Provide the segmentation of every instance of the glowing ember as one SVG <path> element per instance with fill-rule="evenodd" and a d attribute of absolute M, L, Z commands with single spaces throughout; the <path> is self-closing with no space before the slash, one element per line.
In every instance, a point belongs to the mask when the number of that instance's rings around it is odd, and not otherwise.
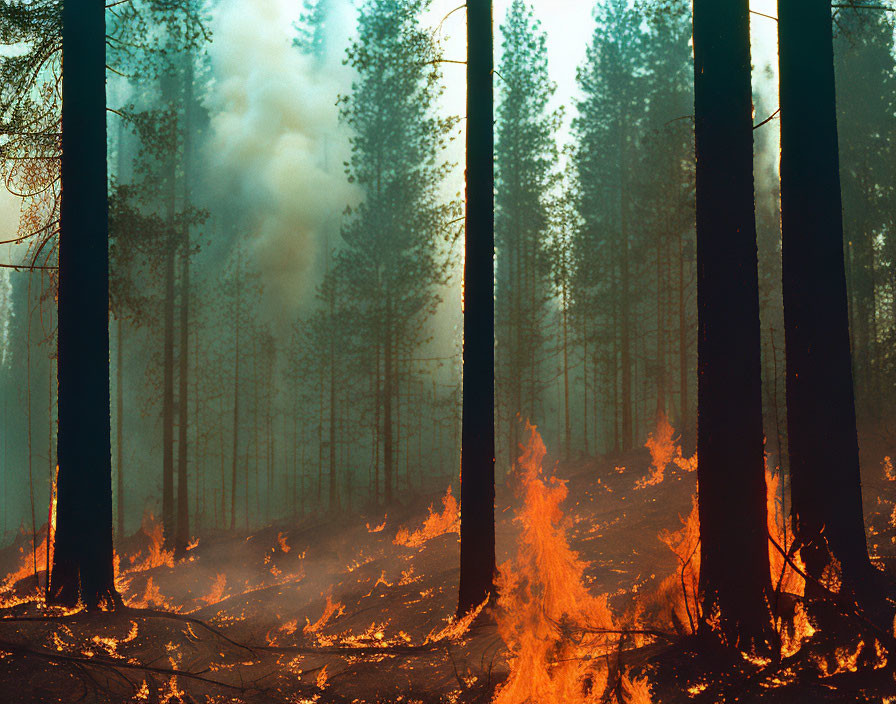
<path fill-rule="evenodd" d="M 165 687 L 159 693 L 159 704 L 166 704 L 183 701 L 183 699 L 185 692 L 177 687 L 177 676 L 171 676 Z"/>
<path fill-rule="evenodd" d="M 460 533 L 460 517 L 458 505 L 449 486 L 445 495 L 442 500 L 443 508 L 442 513 L 434 513 L 431 505 L 428 510 L 429 514 L 422 528 L 412 533 L 406 528 L 401 528 L 393 540 L 394 544 L 414 548 L 422 546 L 428 540 L 450 533 Z"/>
<path fill-rule="evenodd" d="M 896 481 L 896 471 L 894 471 L 892 460 L 890 456 L 885 456 L 882 462 L 884 473 L 885 479 L 889 481 Z"/>
<path fill-rule="evenodd" d="M 524 503 L 515 519 L 521 526 L 517 556 L 499 567 L 498 587 L 499 591 L 496 615 L 499 631 L 509 651 L 510 675 L 495 695 L 494 704 L 520 704 L 533 701 L 571 704 L 592 701 L 602 693 L 606 682 L 606 670 L 598 658 L 609 651 L 610 639 L 599 631 L 614 627 L 605 596 L 593 597 L 585 585 L 584 573 L 587 566 L 570 547 L 560 506 L 567 495 L 566 484 L 553 477 L 547 480 L 542 476 L 542 462 L 546 454 L 545 446 L 535 427 L 528 425 L 529 441 L 519 462 Z M 584 636 L 573 639 L 563 632 L 569 629 L 580 629 Z"/>

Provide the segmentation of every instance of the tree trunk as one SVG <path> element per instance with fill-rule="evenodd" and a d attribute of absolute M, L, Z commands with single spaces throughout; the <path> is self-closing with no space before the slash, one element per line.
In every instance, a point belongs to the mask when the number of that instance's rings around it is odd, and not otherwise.
<path fill-rule="evenodd" d="M 177 493 L 177 520 L 175 542 L 175 555 L 180 558 L 185 555 L 189 540 L 190 529 L 189 524 L 188 478 L 187 471 L 189 340 L 190 257 L 191 238 L 189 224 L 185 224 L 181 246 L 182 263 L 180 295 L 179 377 L 178 402 L 178 470 Z M 189 204 L 191 144 L 190 131 L 190 111 L 193 99 L 193 82 L 192 57 L 188 56 L 184 79 L 184 102 L 185 106 L 183 164 L 184 164 L 183 207 L 186 213 Z"/>
<path fill-rule="evenodd" d="M 387 303 L 385 326 L 383 333 L 383 339 L 385 344 L 384 357 L 383 398 L 383 446 L 384 468 L 384 500 L 387 505 L 391 504 L 393 497 L 393 424 L 392 417 L 393 383 L 393 360 L 391 314 L 388 300 Z"/>
<path fill-rule="evenodd" d="M 114 586 L 113 562 L 108 307 L 108 216 L 106 164 L 105 25 L 103 4 L 62 3 L 63 88 L 62 131 L 62 194 L 59 252 L 58 329 L 58 415 L 57 456 L 59 465 L 57 523 L 49 601 L 73 607 L 80 598 L 89 609 L 120 602 Z"/>
<path fill-rule="evenodd" d="M 587 324 L 584 324 L 583 329 L 583 436 L 584 452 L 586 456 L 589 454 L 589 444 L 588 440 L 589 434 L 588 407 L 589 400 L 588 393 L 588 356 L 587 333 Z"/>
<path fill-rule="evenodd" d="M 329 350 L 329 441 L 330 445 L 329 452 L 329 503 L 330 511 L 335 513 L 339 508 L 339 496 L 337 482 L 336 443 L 336 374 L 335 363 L 336 353 L 334 336 L 331 331 Z M 330 319 L 334 321 L 335 311 L 335 303 L 331 293 L 330 304 Z"/>
<path fill-rule="evenodd" d="M 688 361 L 687 350 L 688 346 L 687 333 L 687 318 L 685 304 L 684 255 L 683 235 L 679 231 L 678 240 L 679 270 L 678 293 L 679 339 L 679 391 L 680 411 L 679 429 L 682 436 L 690 429 L 690 422 L 688 398 Z"/>
<path fill-rule="evenodd" d="M 118 527 L 117 536 L 120 541 L 124 538 L 124 511 L 125 507 L 124 500 L 123 444 L 124 415 L 123 386 L 123 350 L 124 340 L 122 319 L 120 316 L 117 321 L 116 382 L 116 417 L 117 421 L 116 428 L 117 440 L 116 444 L 117 468 L 116 476 L 117 480 L 117 517 Z"/>
<path fill-rule="evenodd" d="M 189 252 L 190 240 L 188 227 L 184 235 L 182 262 L 179 360 L 178 427 L 178 469 L 177 492 L 177 519 L 175 543 L 175 555 L 181 557 L 185 554 L 189 538 L 189 514 L 187 469 L 188 393 L 188 369 L 190 272 L 190 256 Z"/>
<path fill-rule="evenodd" d="M 622 450 L 626 451 L 633 447 L 633 424 L 632 373 L 631 346 L 630 275 L 626 175 L 626 149 L 624 129 L 620 123 L 619 129 L 620 183 L 620 289 L 619 293 L 621 318 L 620 323 L 621 391 Z"/>
<path fill-rule="evenodd" d="M 657 263 L 656 281 L 657 293 L 656 303 L 657 309 L 657 317 L 656 321 L 657 329 L 656 398 L 656 419 L 666 416 L 666 367 L 665 312 L 663 292 L 664 287 L 663 283 L 664 243 L 662 239 L 658 242 L 656 251 Z"/>
<path fill-rule="evenodd" d="M 462 417 L 460 575 L 458 614 L 463 615 L 494 594 L 495 551 L 494 498 L 494 158 L 493 52 L 492 0 L 467 0 L 468 15 L 466 198 Z"/>
<path fill-rule="evenodd" d="M 240 260 L 238 258 L 236 273 L 235 317 L 234 321 L 235 333 L 234 358 L 234 386 L 233 390 L 234 398 L 232 442 L 231 506 L 230 529 L 234 531 L 236 523 L 236 503 L 238 464 L 238 458 L 240 371 L 241 286 L 240 276 L 241 272 Z"/>
<path fill-rule="evenodd" d="M 165 262 L 165 286 L 163 310 L 163 399 L 162 403 L 163 441 L 163 479 L 162 518 L 166 543 L 171 542 L 175 531 L 174 500 L 174 348 L 175 286 L 175 261 L 178 248 L 174 232 L 176 201 L 175 183 L 176 177 L 176 149 L 174 145 L 176 129 L 172 126 L 171 149 L 167 166 L 168 185 L 166 221 L 169 231 L 165 239 L 165 250 L 163 254 Z M 172 77 L 165 75 L 162 79 L 163 102 L 170 104 L 173 100 Z"/>
<path fill-rule="evenodd" d="M 832 557 L 841 562 L 843 581 L 854 589 L 865 587 L 875 571 L 869 560 L 865 537 L 848 322 L 834 78 L 831 3 L 781 3 L 779 9 L 781 132 L 781 179 L 783 290 L 785 329 L 787 417 L 794 531 L 809 575 L 819 578 Z"/>
<path fill-rule="evenodd" d="M 569 382 L 568 334 L 568 314 L 569 298 L 567 290 L 567 284 L 564 280 L 563 293 L 562 328 L 563 348 L 563 385 L 564 407 L 564 418 L 565 422 L 564 433 L 564 450 L 567 460 L 571 455 L 571 426 L 570 405 Z"/>
<path fill-rule="evenodd" d="M 768 549 L 761 396 L 757 244 L 754 212 L 751 77 L 748 1 L 694 0 L 694 13 L 698 292 L 698 471 L 701 560 L 700 585 L 704 618 L 719 614 L 718 627 L 725 642 L 742 650 L 767 651 L 773 637 L 767 599 L 771 593 Z"/>

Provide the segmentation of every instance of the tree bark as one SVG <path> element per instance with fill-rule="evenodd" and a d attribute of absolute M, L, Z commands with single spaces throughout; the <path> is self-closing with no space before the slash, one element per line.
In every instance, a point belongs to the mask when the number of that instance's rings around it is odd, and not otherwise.
<path fill-rule="evenodd" d="M 385 345 L 384 356 L 383 397 L 383 446 L 384 468 L 384 500 L 387 505 L 391 504 L 393 497 L 393 464 L 394 460 L 392 407 L 393 393 L 393 361 L 391 311 L 387 299 L 383 337 Z"/>
<path fill-rule="evenodd" d="M 123 448 L 124 423 L 123 378 L 123 351 L 124 339 L 122 318 L 120 316 L 117 321 L 116 378 L 116 409 L 117 421 L 116 428 L 117 440 L 116 444 L 117 470 L 116 474 L 117 482 L 117 515 L 118 529 L 117 536 L 119 540 L 124 539 L 124 512 L 125 508 L 124 495 Z"/>
<path fill-rule="evenodd" d="M 767 532 L 766 485 L 764 476 L 757 251 L 753 181 L 751 74 L 748 1 L 694 0 L 694 15 L 698 292 L 698 505 L 701 545 L 700 589 L 705 620 L 718 615 L 718 628 L 725 643 L 742 650 L 766 651 L 773 640 L 768 599 L 771 592 Z M 709 631 L 708 619 L 702 627 Z"/>
<path fill-rule="evenodd" d="M 175 184 L 176 172 L 174 127 L 172 127 L 172 143 L 167 168 L 168 187 L 166 221 L 169 231 L 165 238 L 164 263 L 165 288 L 163 308 L 163 389 L 162 412 L 163 434 L 163 472 L 162 519 L 166 543 L 171 543 L 175 530 L 174 496 L 174 325 L 176 292 L 175 287 L 175 263 L 177 246 L 174 229 L 176 202 Z M 172 101 L 171 77 L 162 77 L 163 95 L 167 102 Z"/>
<path fill-rule="evenodd" d="M 494 172 L 493 25 L 491 0 L 467 0 L 468 54 L 467 71 L 466 204 L 464 283 L 464 312 L 462 418 L 460 574 L 458 615 L 465 614 L 494 594 L 495 552 L 494 495 L 495 438 L 494 433 Z"/>
<path fill-rule="evenodd" d="M 57 520 L 49 601 L 71 606 L 82 600 L 89 609 L 119 603 L 114 584 L 113 559 L 108 309 L 109 301 L 105 72 L 105 9 L 101 3 L 72 3 L 62 3 L 62 30 L 63 66 L 61 235 L 59 244 L 58 339 L 58 418 L 57 455 L 59 464 Z"/>
<path fill-rule="evenodd" d="M 175 556 L 182 557 L 186 552 L 190 536 L 187 461 L 188 439 L 188 385 L 189 363 L 190 256 L 191 241 L 189 224 L 185 224 L 182 240 L 182 261 L 180 299 L 179 379 L 178 416 L 178 471 L 177 494 L 177 520 L 175 542 Z M 190 203 L 191 127 L 190 112 L 193 100 L 193 75 L 192 56 L 188 55 L 184 78 L 184 103 L 185 107 L 183 163 L 184 173 L 183 196 L 183 208 L 186 213 Z"/>
<path fill-rule="evenodd" d="M 849 334 L 835 97 L 831 3 L 798 3 L 782 0 L 779 7 L 782 244 L 788 438 L 792 493 L 792 518 L 800 552 L 809 573 L 819 579 L 832 557 L 840 562 L 844 583 L 857 590 L 866 587 L 875 570 L 870 563 L 865 536 Z"/>
<path fill-rule="evenodd" d="M 239 408 L 240 380 L 240 349 L 241 309 L 241 262 L 238 258 L 236 272 L 235 317 L 234 321 L 235 333 L 234 358 L 234 384 L 233 391 L 234 397 L 232 443 L 231 505 L 230 526 L 231 531 L 235 530 L 236 520 L 236 501 L 238 465 Z M 222 488 L 222 505 L 223 503 L 223 486 Z"/>

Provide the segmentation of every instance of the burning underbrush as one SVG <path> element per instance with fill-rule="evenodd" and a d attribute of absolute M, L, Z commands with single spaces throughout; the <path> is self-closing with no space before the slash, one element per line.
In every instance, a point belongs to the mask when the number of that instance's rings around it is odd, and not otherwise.
<path fill-rule="evenodd" d="M 482 613 L 455 622 L 459 509 L 452 490 L 377 512 L 273 525 L 251 534 L 218 533 L 200 536 L 182 558 L 176 560 L 159 521 L 147 515 L 139 532 L 117 543 L 116 582 L 126 608 L 95 615 L 43 607 L 46 563 L 45 528 L 0 552 L 0 568 L 9 575 L 0 583 L 0 694 L 29 692 L 15 701 L 180 702 L 493 702 L 497 704 L 638 704 L 693 701 L 727 701 L 727 691 L 740 691 L 740 701 L 877 701 L 895 694 L 885 639 L 848 625 L 853 636 L 826 643 L 802 606 L 805 586 L 787 529 L 783 487 L 775 471 L 768 474 L 769 534 L 782 551 L 770 550 L 776 624 L 782 644 L 779 662 L 746 658 L 706 666 L 698 635 L 699 524 L 695 507 L 695 458 L 685 457 L 668 420 L 661 418 L 644 451 L 602 463 L 556 465 L 532 426 L 511 484 L 497 488 L 498 592 Z M 871 519 L 889 526 L 896 492 L 881 492 L 883 502 Z M 875 536 L 881 555 L 896 552 L 883 524 Z M 884 490 L 896 487 L 884 463 L 879 481 Z"/>

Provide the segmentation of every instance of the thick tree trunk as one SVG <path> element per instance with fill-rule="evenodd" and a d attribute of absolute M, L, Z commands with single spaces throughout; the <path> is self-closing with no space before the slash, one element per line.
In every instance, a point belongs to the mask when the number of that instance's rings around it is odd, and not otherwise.
<path fill-rule="evenodd" d="M 59 465 L 57 519 L 49 601 L 71 606 L 82 600 L 89 609 L 119 602 L 114 586 L 113 561 L 108 309 L 109 305 L 107 176 L 106 169 L 105 34 L 104 6 L 99 3 L 62 3 L 63 86 L 61 235 L 59 244 L 58 339 L 58 461 Z"/>
<path fill-rule="evenodd" d="M 768 549 L 761 396 L 757 244 L 754 212 L 751 81 L 748 0 L 694 0 L 694 15 L 698 292 L 698 472 L 701 555 L 700 587 L 704 618 L 718 617 L 718 628 L 727 644 L 745 650 L 766 650 L 773 638 L 768 599 L 771 591 Z"/>
<path fill-rule="evenodd" d="M 831 3 L 788 3 L 779 4 L 781 139 L 781 183 L 787 415 L 794 529 L 802 557 L 810 574 L 818 579 L 833 556 L 841 564 L 844 583 L 855 589 L 865 587 L 874 570 L 869 561 L 864 525 L 848 322 L 835 98 Z"/>
<path fill-rule="evenodd" d="M 460 580 L 458 614 L 465 614 L 494 594 L 495 552 L 494 500 L 495 437 L 494 432 L 494 174 L 493 25 L 491 0 L 468 0 L 467 122 L 466 207 L 464 281 L 464 309 L 461 484 Z"/>

